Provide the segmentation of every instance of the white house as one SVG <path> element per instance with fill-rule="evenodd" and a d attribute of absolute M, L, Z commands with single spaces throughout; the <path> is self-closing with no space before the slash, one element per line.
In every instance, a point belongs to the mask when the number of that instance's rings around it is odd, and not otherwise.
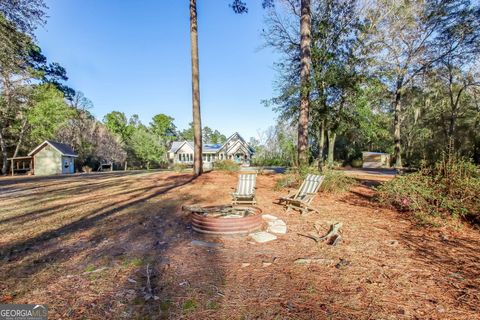
<path fill-rule="evenodd" d="M 254 151 L 242 137 L 237 133 L 234 134 L 228 138 L 224 144 L 203 144 L 203 148 L 202 152 L 203 156 L 203 162 L 207 164 L 228 159 L 240 164 L 249 164 Z M 168 153 L 169 159 L 174 164 L 178 163 L 193 164 L 194 145 L 192 141 L 174 141 Z"/>

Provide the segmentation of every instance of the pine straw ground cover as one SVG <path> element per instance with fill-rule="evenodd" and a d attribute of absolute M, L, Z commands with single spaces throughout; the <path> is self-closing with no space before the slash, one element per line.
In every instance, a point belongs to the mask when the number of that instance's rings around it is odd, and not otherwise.
<path fill-rule="evenodd" d="M 466 225 L 459 229 L 419 227 L 405 215 L 379 206 L 371 200 L 373 193 L 369 186 L 378 178 L 371 175 L 361 178 L 366 184 L 353 187 L 350 191 L 333 195 L 321 194 L 313 201 L 321 213 L 302 216 L 293 212 L 286 213 L 271 201 L 279 196 L 286 194 L 286 190 L 273 191 L 279 175 L 260 175 L 257 180 L 258 203 L 265 213 L 273 214 L 288 222 L 288 233 L 269 243 L 257 244 L 244 237 L 208 237 L 197 234 L 189 228 L 187 216 L 180 209 L 183 204 L 211 205 L 229 202 L 229 187 L 235 186 L 237 173 L 212 172 L 195 179 L 188 173 L 128 172 L 46 178 L 0 179 L 0 303 L 48 303 L 50 319 L 478 319 L 480 312 L 480 237 L 478 231 Z M 338 246 L 316 245 L 312 240 L 296 235 L 313 231 L 316 223 L 325 231 L 332 222 L 343 222 L 343 240 Z M 193 239 L 223 243 L 222 248 L 204 248 L 190 245 Z M 294 264 L 297 258 L 322 258 L 333 263 L 317 264 Z M 153 299 L 144 300 L 150 289 L 147 283 L 147 267 Z"/>

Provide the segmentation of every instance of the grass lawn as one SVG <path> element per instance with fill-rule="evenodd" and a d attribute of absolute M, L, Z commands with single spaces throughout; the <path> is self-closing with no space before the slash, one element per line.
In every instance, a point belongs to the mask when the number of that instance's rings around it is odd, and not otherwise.
<path fill-rule="evenodd" d="M 209 205 L 226 203 L 238 176 L 234 173 L 210 172 L 195 180 L 189 173 L 155 172 L 115 172 L 57 177 L 0 178 L 0 303 L 43 303 L 49 305 L 49 319 L 367 319 L 480 319 L 480 238 L 478 230 L 465 226 L 457 230 L 440 228 L 432 229 L 418 226 L 404 214 L 380 207 L 370 199 L 374 192 L 369 186 L 387 178 L 370 174 L 359 178 L 360 183 L 348 192 L 332 195 L 321 193 L 314 202 L 321 213 L 302 216 L 295 212 L 286 212 L 272 200 L 286 194 L 286 190 L 274 191 L 275 182 L 281 175 L 259 175 L 257 182 L 258 205 L 264 212 L 278 216 L 288 224 L 288 233 L 271 242 L 258 244 L 243 236 L 218 237 L 201 235 L 191 230 L 187 214 L 181 211 L 182 204 Z M 343 222 L 343 241 L 334 247 L 296 235 L 314 231 L 316 226 L 326 232 L 330 223 Z M 223 248 L 205 248 L 191 245 L 193 239 L 223 243 Z M 297 258 L 322 258 L 327 263 L 295 264 Z M 152 298 L 144 299 L 150 292 L 147 279 L 148 268 Z"/>

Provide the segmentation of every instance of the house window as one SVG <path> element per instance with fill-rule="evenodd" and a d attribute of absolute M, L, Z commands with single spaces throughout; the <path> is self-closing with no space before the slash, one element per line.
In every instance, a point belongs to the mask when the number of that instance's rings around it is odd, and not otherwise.
<path fill-rule="evenodd" d="M 178 154 L 178 161 L 181 161 L 181 154 Z"/>
<path fill-rule="evenodd" d="M 210 162 L 211 160 L 211 156 L 209 153 L 207 156 L 207 162 Z"/>
<path fill-rule="evenodd" d="M 193 161 L 193 154 L 189 154 L 189 157 L 190 161 Z"/>
<path fill-rule="evenodd" d="M 203 154 L 203 161 L 206 161 L 206 156 L 207 155 Z"/>

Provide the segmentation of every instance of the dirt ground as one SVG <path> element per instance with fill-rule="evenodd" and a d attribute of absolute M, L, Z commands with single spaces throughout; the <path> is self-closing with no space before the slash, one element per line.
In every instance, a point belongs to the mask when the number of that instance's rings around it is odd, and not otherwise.
<path fill-rule="evenodd" d="M 229 203 L 231 188 L 236 185 L 237 173 L 212 172 L 195 179 L 188 173 L 158 172 L 109 173 L 45 178 L 0 179 L 0 303 L 43 303 L 48 305 L 50 319 L 468 319 L 480 319 L 480 232 L 470 227 L 431 229 L 419 226 L 405 214 L 379 207 L 371 198 L 374 192 L 370 186 L 392 177 L 370 174 L 358 176 L 360 184 L 345 193 L 332 195 L 320 193 L 314 202 L 321 212 L 302 216 L 295 212 L 285 213 L 282 207 L 273 203 L 274 199 L 286 194 L 286 190 L 274 191 L 275 182 L 281 175 L 260 175 L 257 179 L 259 208 L 282 219 L 288 224 L 288 233 L 271 242 L 259 244 L 244 236 L 217 237 L 200 235 L 189 228 L 188 215 L 180 210 L 183 204 L 207 205 Z M 343 222 L 343 241 L 335 247 L 296 235 L 312 232 L 316 223 L 326 232 L 330 223 Z M 224 247 L 212 248 L 191 245 L 193 239 L 221 243 Z M 295 264 L 297 258 L 321 258 L 322 263 Z M 148 278 L 154 298 L 144 299 L 149 291 Z"/>

